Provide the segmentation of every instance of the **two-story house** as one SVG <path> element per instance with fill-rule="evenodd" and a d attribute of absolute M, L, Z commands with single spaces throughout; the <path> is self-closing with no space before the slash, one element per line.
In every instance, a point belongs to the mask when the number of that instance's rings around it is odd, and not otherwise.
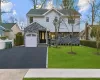
<path fill-rule="evenodd" d="M 61 19 L 59 30 L 59 32 L 58 33 L 62 35 L 62 37 L 66 36 L 65 37 L 69 34 L 73 32 L 73 34 L 77 35 L 78 33 L 79 35 L 80 29 L 80 13 L 77 12 L 77 11 L 70 9 L 72 10 L 58 9 L 54 9 L 54 8 L 49 10 L 47 9 L 32 9 L 28 12 L 26 16 L 27 16 L 27 27 L 23 30 L 25 31 L 25 35 L 28 36 L 28 37 L 32 35 L 27 34 L 29 35 L 26 35 L 26 33 L 36 33 L 37 37 L 36 37 L 35 41 L 37 40 L 36 44 L 37 43 L 47 43 L 47 39 L 48 37 L 51 38 L 55 38 L 55 29 L 54 22 L 53 24 L 55 17 L 57 20 Z M 27 37 L 25 37 L 26 43 L 27 41 L 28 40 L 30 39 L 28 38 L 27 40 Z M 31 43 L 30 44 L 31 46 Z"/>

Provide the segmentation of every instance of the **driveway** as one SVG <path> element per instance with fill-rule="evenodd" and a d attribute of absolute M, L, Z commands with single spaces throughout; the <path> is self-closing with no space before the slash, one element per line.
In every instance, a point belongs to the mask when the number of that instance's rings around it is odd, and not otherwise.
<path fill-rule="evenodd" d="M 0 69 L 21 69 L 36 68 L 46 68 L 46 62 L 47 48 L 45 47 L 38 47 L 34 48 L 36 47 L 32 48 L 20 47 L 15 47 L 11 49 L 1 50 L 0 53 Z"/>

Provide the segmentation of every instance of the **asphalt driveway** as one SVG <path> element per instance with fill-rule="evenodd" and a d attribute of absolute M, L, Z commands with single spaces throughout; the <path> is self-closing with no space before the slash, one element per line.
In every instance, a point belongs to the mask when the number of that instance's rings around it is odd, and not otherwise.
<path fill-rule="evenodd" d="M 29 48 L 23 47 L 15 47 L 11 49 L 1 50 L 0 51 L 0 69 L 23 69 L 26 68 L 24 69 L 31 68 L 46 68 L 46 62 L 47 48 L 45 47 Z"/>

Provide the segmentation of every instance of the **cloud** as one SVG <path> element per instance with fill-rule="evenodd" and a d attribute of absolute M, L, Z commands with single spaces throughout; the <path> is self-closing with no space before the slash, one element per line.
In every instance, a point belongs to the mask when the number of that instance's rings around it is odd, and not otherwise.
<path fill-rule="evenodd" d="M 13 10 L 13 13 L 11 14 L 16 15 L 17 14 L 16 10 Z"/>
<path fill-rule="evenodd" d="M 79 0 L 78 4 L 79 8 L 79 12 L 81 12 L 85 11 L 89 9 L 89 1 L 91 0 Z"/>
<path fill-rule="evenodd" d="M 9 12 L 13 9 L 13 5 L 14 6 L 12 2 L 1 2 L 1 11 Z"/>
<path fill-rule="evenodd" d="M 78 3 L 79 8 L 79 12 L 83 12 L 88 10 L 90 7 L 90 3 L 91 3 L 96 0 L 79 0 Z"/>
<path fill-rule="evenodd" d="M 8 12 L 7 15 L 10 11 L 11 14 L 15 16 L 17 13 L 15 9 L 14 8 L 15 4 L 14 4 L 11 2 L 1 2 L 1 11 L 4 12 Z"/>

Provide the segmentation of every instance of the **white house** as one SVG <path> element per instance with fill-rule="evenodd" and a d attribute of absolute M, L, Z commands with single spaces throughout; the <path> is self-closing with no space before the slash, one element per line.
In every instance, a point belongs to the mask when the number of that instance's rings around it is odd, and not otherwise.
<path fill-rule="evenodd" d="M 58 9 L 54 9 L 54 8 L 49 10 L 47 9 L 32 9 L 28 12 L 26 16 L 27 16 L 27 27 L 32 26 L 32 24 L 34 24 L 34 22 L 35 22 L 44 27 L 45 28 L 46 28 L 48 36 L 48 37 L 53 38 L 55 38 L 55 29 L 54 22 L 53 24 L 54 19 L 58 19 L 57 20 L 61 19 L 60 27 L 59 29 L 59 33 L 63 35 L 61 36 L 65 36 L 69 34 L 73 31 L 73 32 L 75 35 L 79 34 L 80 30 L 80 15 L 81 17 L 80 13 L 77 12 L 77 11 L 70 9 L 72 10 Z M 40 42 L 44 42 L 42 43 L 46 42 L 46 36 L 47 38 L 46 31 L 39 31 L 39 35 L 38 33 L 40 41 Z M 33 26 L 33 28 L 34 27 L 36 26 Z M 73 27 L 72 25 L 73 23 Z"/>

